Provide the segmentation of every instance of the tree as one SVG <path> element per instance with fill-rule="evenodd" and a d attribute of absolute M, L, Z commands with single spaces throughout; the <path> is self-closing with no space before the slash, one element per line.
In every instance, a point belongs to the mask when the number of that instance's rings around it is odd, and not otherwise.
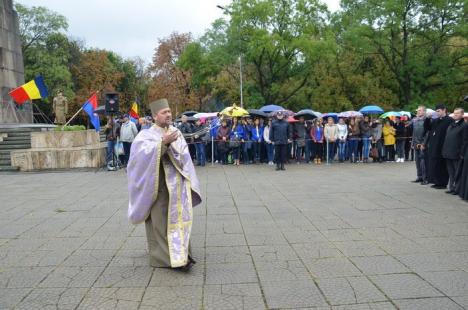
<path fill-rule="evenodd" d="M 19 15 L 20 34 L 23 45 L 22 43 L 23 52 L 26 52 L 32 45 L 44 43 L 50 35 L 65 32 L 68 28 L 68 24 L 65 17 L 44 7 L 27 7 L 15 1 L 15 9 Z"/>

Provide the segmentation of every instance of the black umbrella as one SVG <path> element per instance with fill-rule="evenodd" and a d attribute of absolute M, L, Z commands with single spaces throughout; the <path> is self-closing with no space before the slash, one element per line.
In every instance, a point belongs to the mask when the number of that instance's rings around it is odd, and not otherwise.
<path fill-rule="evenodd" d="M 309 109 L 305 109 L 298 112 L 294 115 L 294 118 L 298 119 L 301 117 L 302 117 L 306 120 L 311 120 L 319 117 L 317 115 L 315 112 L 315 111 Z"/>
<path fill-rule="evenodd" d="M 186 111 L 181 114 L 183 115 L 190 116 L 194 116 L 196 114 L 200 112 L 194 111 Z"/>
<path fill-rule="evenodd" d="M 268 117 L 267 113 L 264 112 L 260 110 L 256 109 L 248 109 L 249 114 L 253 116 L 264 117 L 264 118 Z"/>

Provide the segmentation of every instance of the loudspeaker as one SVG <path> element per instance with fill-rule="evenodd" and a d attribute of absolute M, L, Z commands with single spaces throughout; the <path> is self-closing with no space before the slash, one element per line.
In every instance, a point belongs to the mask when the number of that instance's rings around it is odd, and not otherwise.
<path fill-rule="evenodd" d="M 106 113 L 113 114 L 114 114 L 119 112 L 119 102 L 118 93 L 112 93 L 110 92 L 105 94 L 105 109 Z"/>

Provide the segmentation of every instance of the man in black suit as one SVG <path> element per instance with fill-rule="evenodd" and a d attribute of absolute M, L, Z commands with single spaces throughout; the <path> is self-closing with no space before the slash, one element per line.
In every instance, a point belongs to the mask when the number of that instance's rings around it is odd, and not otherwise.
<path fill-rule="evenodd" d="M 443 104 L 438 104 L 436 107 L 436 111 L 439 117 L 432 120 L 427 142 L 429 163 L 429 183 L 433 183 L 432 187 L 438 189 L 445 189 L 447 186 L 449 177 L 445 160 L 442 155 L 442 151 L 448 127 L 453 120 L 447 115 L 447 107 Z"/>
<path fill-rule="evenodd" d="M 292 142 L 291 141 L 292 133 L 289 124 L 284 119 L 284 115 L 282 111 L 277 112 L 277 120 L 273 122 L 269 133 L 270 139 L 273 143 L 275 147 L 275 157 L 277 166 L 276 170 L 285 170 L 284 165 L 286 161 L 288 143 Z"/>
<path fill-rule="evenodd" d="M 445 140 L 443 146 L 442 155 L 445 160 L 449 176 L 449 190 L 446 192 L 448 193 L 456 195 L 457 182 L 456 178 L 456 174 L 460 164 L 462 155 L 461 151 L 463 142 L 463 134 L 465 123 L 463 119 L 464 114 L 464 110 L 461 108 L 456 108 L 453 115 L 453 120 L 447 129 Z"/>

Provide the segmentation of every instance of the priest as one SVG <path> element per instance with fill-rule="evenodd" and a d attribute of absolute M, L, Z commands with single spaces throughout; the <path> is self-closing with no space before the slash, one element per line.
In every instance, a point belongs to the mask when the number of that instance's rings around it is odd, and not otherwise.
<path fill-rule="evenodd" d="M 139 133 L 132 144 L 130 160 L 127 167 L 129 198 L 128 217 L 133 224 L 145 223 L 151 267 L 164 267 L 188 270 L 195 262 L 190 253 L 190 238 L 193 218 L 192 207 L 201 203 L 201 197 L 199 184 L 187 144 L 181 132 L 172 125 L 172 115 L 167 99 L 162 99 L 149 104 L 155 123 L 152 127 Z"/>
<path fill-rule="evenodd" d="M 433 183 L 432 187 L 438 189 L 445 189 L 447 186 L 449 177 L 445 160 L 443 157 L 442 152 L 447 130 L 452 121 L 452 120 L 447 114 L 447 107 L 443 104 L 438 104 L 436 107 L 436 111 L 438 115 L 438 118 L 432 120 L 429 133 L 427 138 L 427 142 L 429 163 L 429 183 Z"/>

